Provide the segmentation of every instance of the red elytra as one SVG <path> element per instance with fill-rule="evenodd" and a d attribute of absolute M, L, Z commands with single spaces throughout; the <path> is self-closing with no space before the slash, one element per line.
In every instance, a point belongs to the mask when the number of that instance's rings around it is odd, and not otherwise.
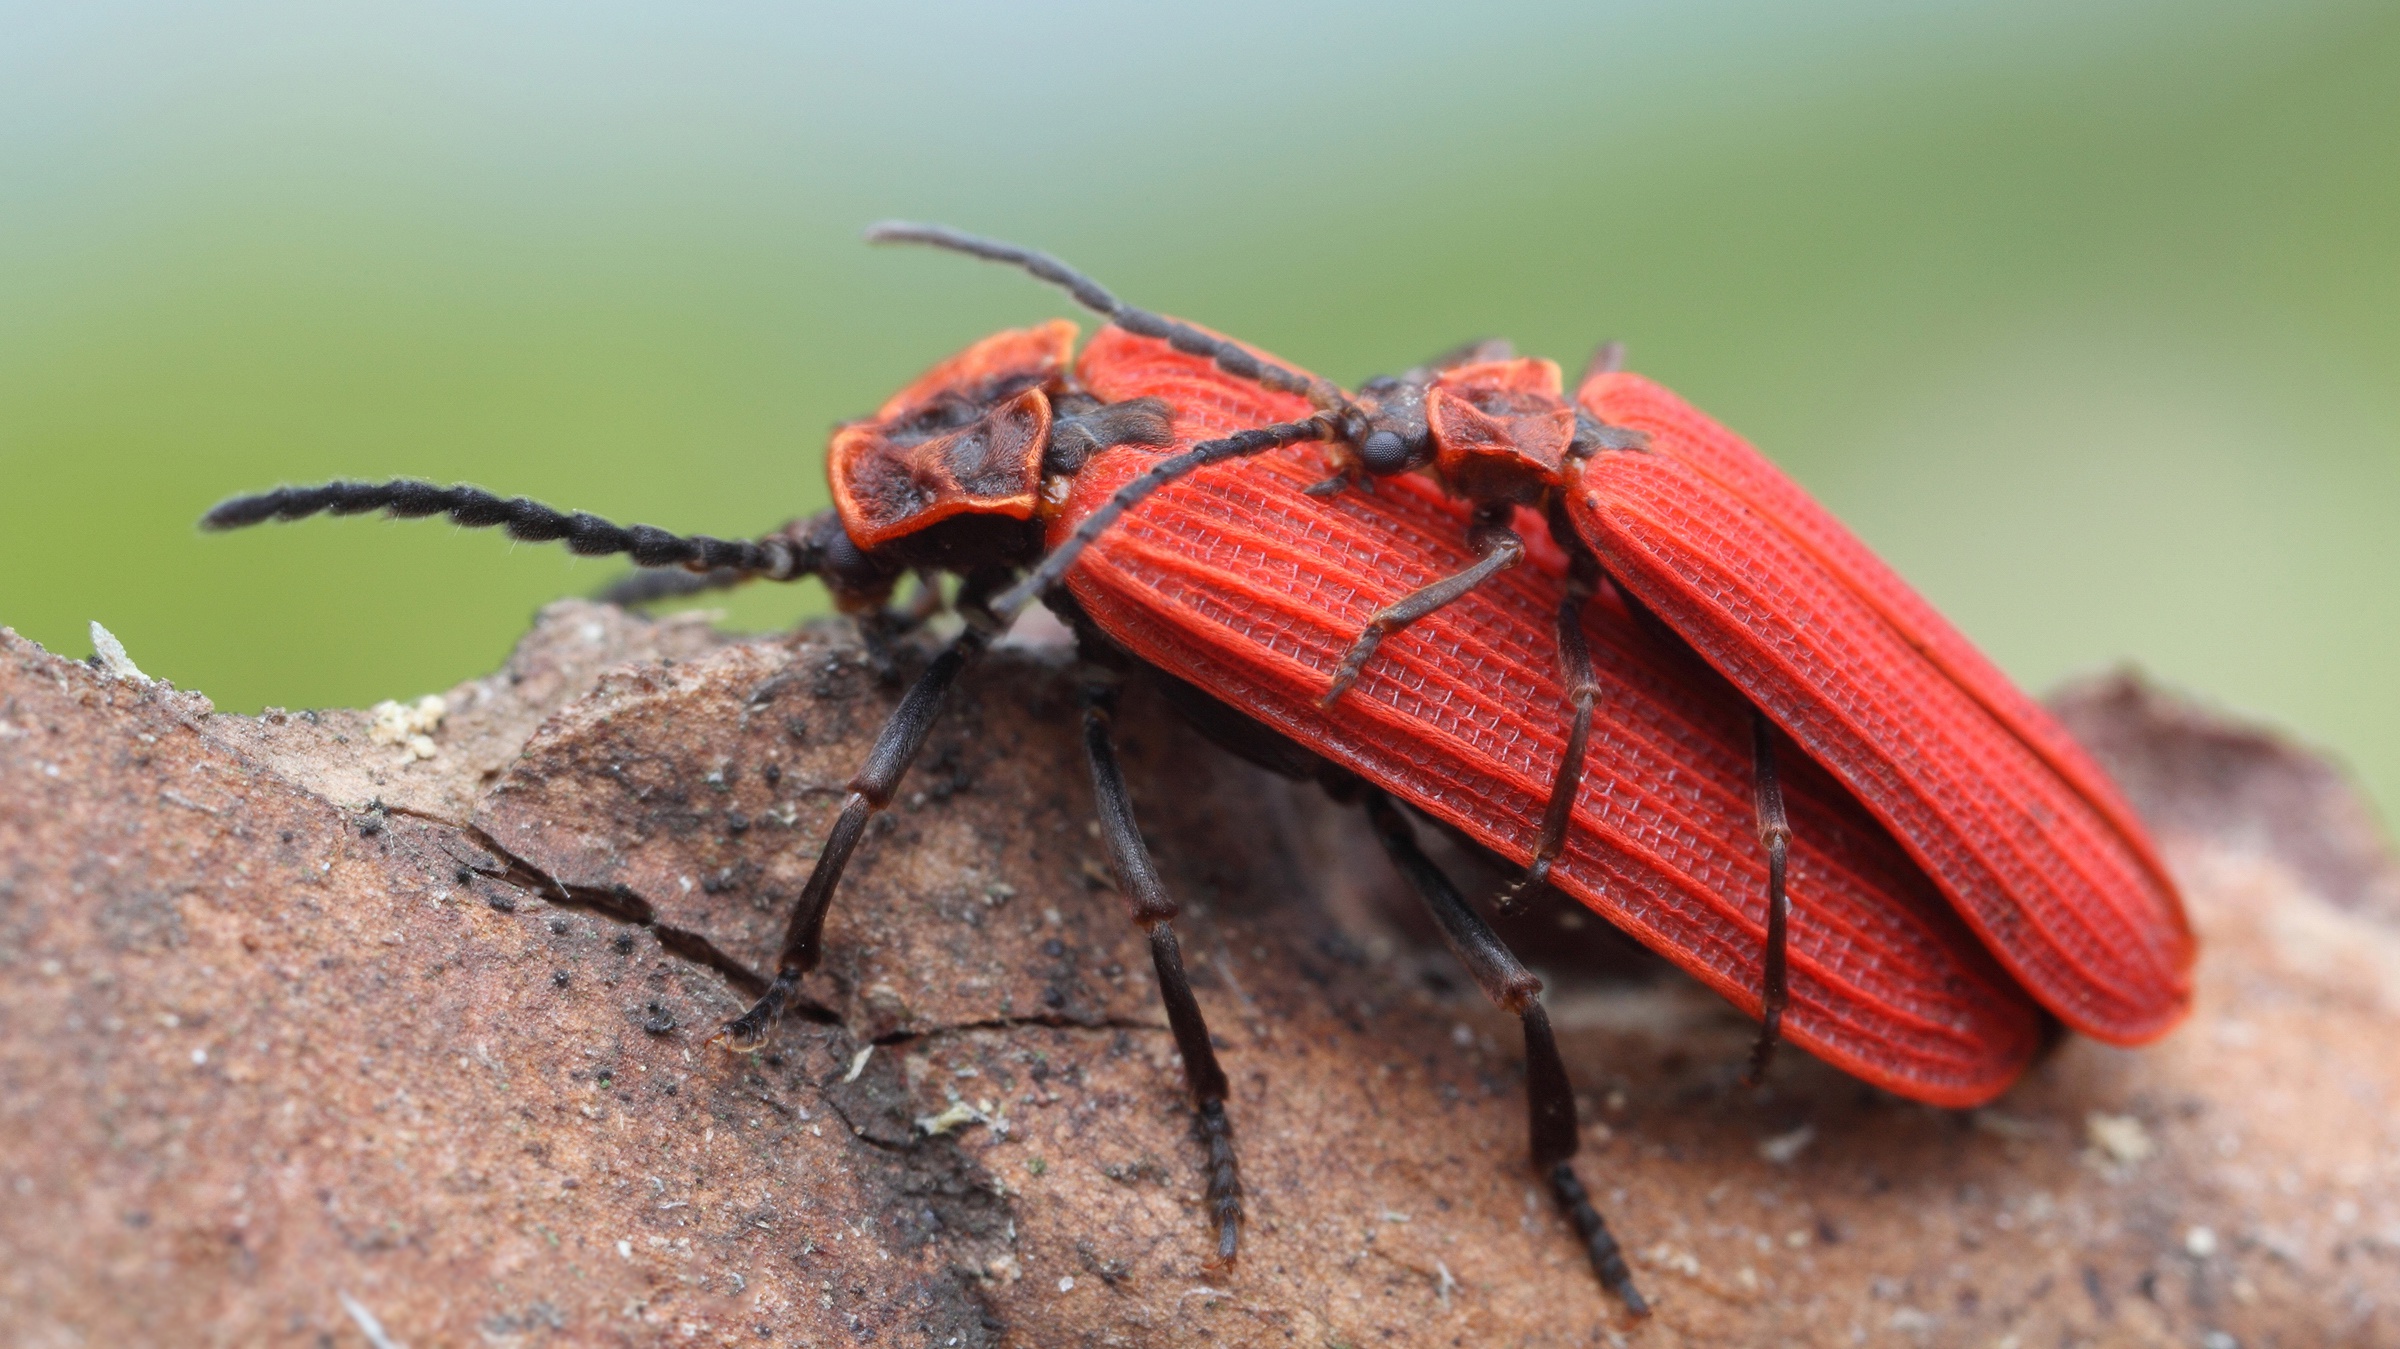
<path fill-rule="evenodd" d="M 1366 619 L 1422 582 L 1466 566 L 1465 506 L 1420 477 L 1382 481 L 1373 494 L 1306 495 L 1324 473 L 1317 451 L 1299 446 L 1202 471 L 1158 491 L 1087 549 L 1066 582 L 1084 611 L 1115 641 L 1521 865 L 1530 853 L 1566 738 L 1552 622 L 1564 590 L 1564 558 L 1552 547 L 1387 639 L 1346 697 L 1323 709 L 1317 697 Z M 1748 707 L 1725 683 L 1652 639 L 1606 595 L 1586 606 L 1583 627 L 1604 687 L 1569 845 L 1550 881 L 1756 1017 L 1765 931 L 1766 854 L 1753 835 Z M 1793 993 L 1785 1036 L 1847 1072 L 1914 1099 L 1955 1107 L 1986 1102 L 2017 1078 L 2040 1044 L 2039 1015 L 1927 880 L 1842 787 L 1803 762 L 1786 775 L 1793 820 Z M 1301 415 L 1291 399 L 1234 379 L 1160 342 L 1108 328 L 1091 339 L 1077 369 L 1083 386 L 1106 401 L 1158 396 L 1171 407 L 1178 446 Z M 1050 527 L 1053 546 L 1157 451 L 1108 450 L 1086 466 Z"/>
<path fill-rule="evenodd" d="M 1656 384 L 1629 373 L 1600 373 L 1581 388 L 1577 401 L 1607 422 L 1649 433 L 1646 451 L 1600 450 L 1571 485 L 1565 502 L 1579 533 L 1616 577 L 1857 794 L 1936 878 L 2010 971 L 2072 1028 L 2126 1045 L 2164 1035 L 2189 1010 L 2195 944 L 2174 887 L 2129 806 L 2076 743 L 1843 526 L 1747 444 Z"/>
<path fill-rule="evenodd" d="M 1533 501 L 1557 487 L 1578 539 L 1596 553 L 1611 580 L 1649 608 L 1793 739 L 1844 782 L 1937 882 L 2013 976 L 2072 1028 L 2117 1043 L 2140 1043 L 2167 1032 L 2189 1009 L 2194 944 L 2176 892 L 2131 810 L 2071 738 L 1841 525 L 1756 451 L 1651 381 L 1607 371 L 1587 379 L 1577 401 L 1608 427 L 1641 433 L 1641 446 L 1568 453 L 1562 433 L 1573 424 L 1554 363 L 1521 358 L 1462 365 L 1432 376 L 1423 395 L 1434 470 L 1460 499 Z M 1251 384 L 1153 340 L 1102 334 L 1081 365 L 1086 384 L 1108 397 L 1164 396 L 1171 405 L 1224 409 L 1202 432 L 1306 415 L 1305 401 Z M 1105 476 L 1086 470 L 1077 494 L 1097 492 Z M 1459 571 L 1470 559 L 1462 549 L 1440 564 Z M 1321 690 L 1339 660 L 1312 674 Z M 1520 861 L 1527 849 L 1493 845 Z"/>

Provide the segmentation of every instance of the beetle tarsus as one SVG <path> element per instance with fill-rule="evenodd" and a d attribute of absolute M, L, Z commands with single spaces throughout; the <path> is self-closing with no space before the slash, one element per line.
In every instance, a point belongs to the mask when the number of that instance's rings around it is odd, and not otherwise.
<path fill-rule="evenodd" d="M 803 976 L 800 972 L 778 973 L 761 997 L 748 1011 L 724 1025 L 708 1040 L 709 1044 L 721 1044 L 734 1053 L 751 1053 L 763 1048 Z"/>
<path fill-rule="evenodd" d="M 1204 1203 L 1218 1234 L 1218 1248 L 1213 1264 L 1219 1267 L 1231 1265 L 1238 1259 L 1243 1212 L 1242 1193 L 1230 1123 L 1222 1101 L 1205 1101 L 1197 1107 L 1195 1121 L 1207 1153 L 1207 1180 Z"/>
<path fill-rule="evenodd" d="M 1629 1312 L 1637 1316 L 1648 1316 L 1652 1310 L 1634 1282 L 1619 1245 L 1569 1162 L 1561 1161 L 1549 1169 L 1548 1178 L 1554 1199 L 1584 1244 L 1590 1264 L 1603 1285 L 1623 1302 Z"/>

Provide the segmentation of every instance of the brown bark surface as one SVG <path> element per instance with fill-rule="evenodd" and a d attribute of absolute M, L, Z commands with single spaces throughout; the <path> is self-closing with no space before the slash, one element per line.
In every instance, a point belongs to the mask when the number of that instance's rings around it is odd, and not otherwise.
<path fill-rule="evenodd" d="M 1906 1104 L 1789 1054 L 1762 1095 L 1736 1087 L 1748 1024 L 1564 906 L 1542 909 L 1508 930 L 1543 974 L 1585 1107 L 1584 1170 L 1660 1310 L 1637 1323 L 1602 1294 L 1527 1168 L 1515 1029 L 1461 980 L 1350 813 L 1208 749 L 1137 689 L 1122 718 L 1138 811 L 1187 915 L 1178 926 L 1228 1071 L 1252 1223 L 1240 1264 L 1213 1270 L 1182 1083 L 1140 938 L 1125 920 L 1095 834 L 1063 656 L 1004 648 L 969 674 L 894 808 L 869 835 L 828 927 L 829 959 L 765 1054 L 737 1058 L 704 1042 L 757 984 L 820 836 L 897 690 L 838 628 L 746 641 L 573 602 L 551 607 L 502 673 L 452 689 L 428 759 L 374 740 L 366 712 L 220 716 L 201 698 L 0 640 L 0 1333 L 10 1345 L 152 1344 L 1403 1345 L 2400 1345 L 2400 921 L 2389 854 L 2338 774 L 2285 745 L 2118 680 L 2070 694 L 2067 712 L 2157 822 L 2205 943 L 2197 1015 L 2164 1043 L 2134 1052 L 2072 1040 L 1994 1107 L 1961 1115 Z M 1470 894 L 1490 879 L 1455 857 Z"/>

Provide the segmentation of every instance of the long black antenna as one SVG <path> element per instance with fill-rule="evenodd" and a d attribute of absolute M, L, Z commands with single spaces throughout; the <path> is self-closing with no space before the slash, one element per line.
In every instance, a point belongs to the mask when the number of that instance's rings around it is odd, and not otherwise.
<path fill-rule="evenodd" d="M 1345 423 L 1363 420 L 1352 401 L 1334 383 L 1265 361 L 1232 342 L 1122 302 L 1099 283 L 1048 254 L 933 224 L 888 220 L 869 227 L 864 236 L 870 243 L 910 243 L 928 245 L 1014 266 L 1067 291 L 1078 302 L 1137 335 L 1161 339 L 1180 352 L 1206 357 L 1227 373 L 1275 391 L 1306 397 L 1318 410 L 1334 413 Z M 1355 428 L 1345 424 L 1340 428 L 1345 434 Z"/>
<path fill-rule="evenodd" d="M 650 525 L 623 526 L 584 512 L 564 512 L 524 497 L 506 498 L 466 485 L 445 487 L 420 480 L 401 479 L 378 483 L 343 480 L 314 486 L 283 488 L 221 502 L 199 522 L 205 530 L 229 530 L 271 521 L 293 521 L 317 514 L 354 515 L 380 510 L 400 519 L 446 514 L 457 526 L 502 528 L 514 539 L 531 542 L 563 541 L 576 554 L 594 556 L 623 553 L 644 567 L 684 567 L 701 571 L 735 571 L 785 580 L 818 569 L 822 560 L 805 557 L 786 539 L 774 536 L 760 541 L 728 540 L 703 535 L 681 536 Z"/>

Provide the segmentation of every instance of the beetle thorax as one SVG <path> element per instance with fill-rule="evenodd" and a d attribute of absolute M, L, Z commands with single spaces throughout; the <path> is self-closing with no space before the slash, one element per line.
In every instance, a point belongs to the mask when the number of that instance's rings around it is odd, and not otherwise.
<path fill-rule="evenodd" d="M 1575 415 L 1563 396 L 1561 372 L 1556 363 L 1539 357 L 1469 363 L 1439 373 L 1425 393 L 1425 416 L 1434 446 L 1434 467 L 1451 492 L 1477 502 L 1537 504 L 1557 485 L 1575 432 Z"/>

